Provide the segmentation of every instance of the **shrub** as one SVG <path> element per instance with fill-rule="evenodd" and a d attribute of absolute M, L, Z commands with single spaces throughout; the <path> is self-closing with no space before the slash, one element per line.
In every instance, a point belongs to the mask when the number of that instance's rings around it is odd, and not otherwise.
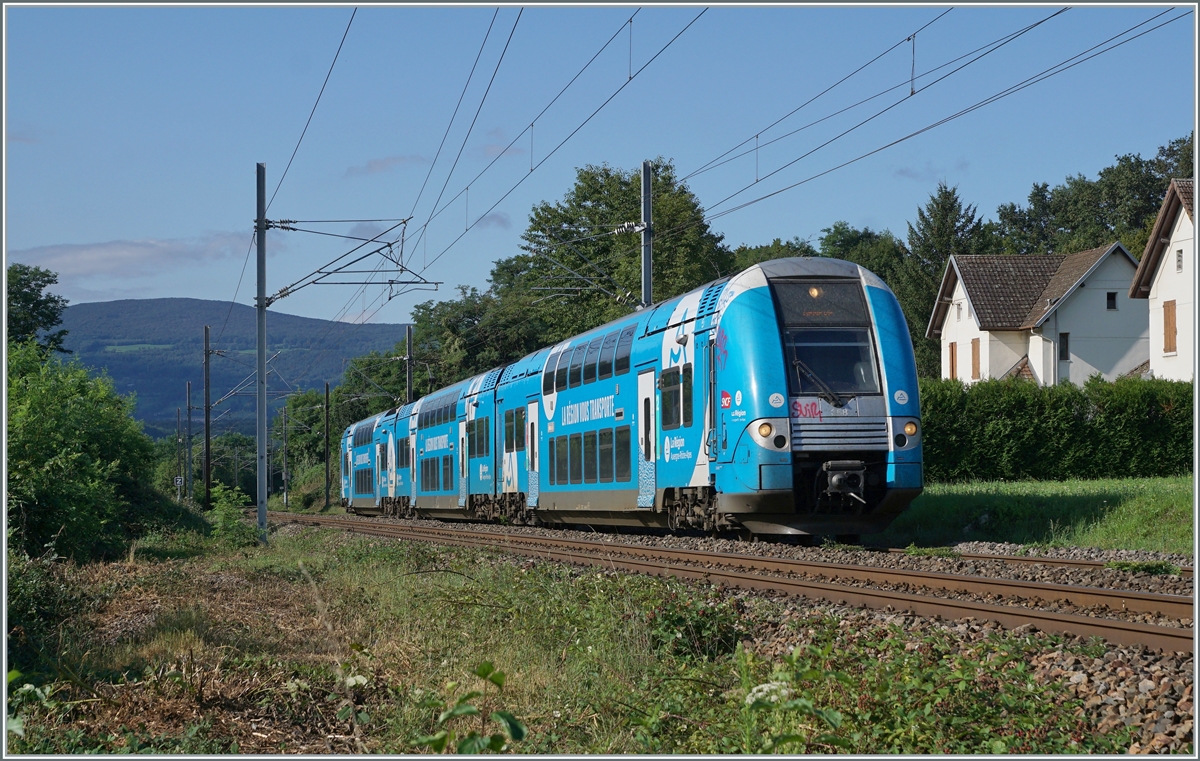
<path fill-rule="evenodd" d="M 214 484 L 211 491 L 213 508 L 210 515 L 213 536 L 236 547 L 251 546 L 257 542 L 257 529 L 246 522 L 243 512 L 247 504 L 247 497 L 240 489 L 227 487 L 221 484 Z"/>
<path fill-rule="evenodd" d="M 68 567 L 51 552 L 32 558 L 23 551 L 10 546 L 7 553 L 7 597 L 6 601 L 7 621 L 6 643 L 9 668 L 18 667 L 28 672 L 40 659 L 40 651 L 47 647 L 47 640 L 61 623 L 69 619 L 83 603 L 81 590 L 68 573 Z"/>
<path fill-rule="evenodd" d="M 1108 383 L 1096 375 L 1082 387 L 1067 383 L 1044 387 L 1019 379 L 992 379 L 968 386 L 957 380 L 920 379 L 926 478 L 933 483 L 972 480 L 1064 480 L 1072 478 L 1126 477 L 1154 477 L 1190 473 L 1192 458 L 1192 383 L 1161 380 L 1123 379 Z"/>
<path fill-rule="evenodd" d="M 34 343 L 8 344 L 8 375 L 7 488 L 9 525 L 16 545 L 34 557 L 50 542 L 58 553 L 79 560 L 119 554 L 127 537 L 140 532 L 162 506 L 150 483 L 153 444 L 132 416 L 133 400 L 119 396 L 106 376 L 93 377 L 76 362 L 65 363 L 55 357 L 48 357 Z"/>

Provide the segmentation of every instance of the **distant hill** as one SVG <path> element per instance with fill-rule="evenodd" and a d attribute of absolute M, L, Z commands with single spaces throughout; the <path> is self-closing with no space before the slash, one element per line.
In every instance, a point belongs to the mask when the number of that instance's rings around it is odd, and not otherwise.
<path fill-rule="evenodd" d="M 203 405 L 203 327 L 210 325 L 211 348 L 225 351 L 225 355 L 212 357 L 211 376 L 214 402 L 255 371 L 256 319 L 254 307 L 226 302 L 180 298 L 83 303 L 66 307 L 62 327 L 68 330 L 65 345 L 85 366 L 107 370 L 120 394 L 136 393 L 136 414 L 151 435 L 159 437 L 174 431 L 177 406 L 185 409 L 186 380 L 192 381 L 192 406 Z M 341 380 L 345 360 L 374 351 L 388 351 L 404 341 L 404 324 L 349 324 L 267 311 L 268 359 L 277 352 L 268 381 L 268 391 L 322 389 L 325 382 L 335 385 Z M 230 409 L 214 426 L 214 434 L 230 430 L 254 434 L 254 387 L 252 382 L 244 393 L 213 409 L 213 418 Z M 203 421 L 203 410 L 193 410 L 193 433 L 198 431 Z M 272 411 L 282 402 L 272 402 Z"/>

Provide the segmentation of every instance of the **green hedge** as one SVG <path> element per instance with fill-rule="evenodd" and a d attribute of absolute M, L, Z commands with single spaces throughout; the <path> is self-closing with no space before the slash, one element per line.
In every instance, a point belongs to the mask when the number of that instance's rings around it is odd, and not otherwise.
<path fill-rule="evenodd" d="M 1193 456 L 1193 383 L 1187 382 L 1135 379 L 1106 382 L 1096 375 L 1082 387 L 1067 383 L 1045 387 L 1023 380 L 987 380 L 968 386 L 957 380 L 920 379 L 924 439 L 925 478 L 930 482 L 951 482 L 973 480 L 1061 480 L 1076 478 L 1167 476 L 1191 473 Z"/>

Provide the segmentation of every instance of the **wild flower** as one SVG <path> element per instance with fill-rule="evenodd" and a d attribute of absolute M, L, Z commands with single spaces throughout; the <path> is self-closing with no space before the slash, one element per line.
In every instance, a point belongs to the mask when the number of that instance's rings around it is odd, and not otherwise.
<path fill-rule="evenodd" d="M 774 681 L 757 685 L 751 689 L 745 700 L 746 705 L 752 705 L 759 700 L 775 703 L 789 699 L 794 692 L 786 682 Z"/>

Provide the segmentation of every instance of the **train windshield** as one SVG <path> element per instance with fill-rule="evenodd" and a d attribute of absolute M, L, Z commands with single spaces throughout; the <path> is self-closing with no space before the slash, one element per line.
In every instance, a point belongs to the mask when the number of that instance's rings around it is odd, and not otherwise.
<path fill-rule="evenodd" d="M 792 394 L 817 394 L 840 406 L 841 395 L 879 394 L 879 383 L 874 354 L 870 319 L 861 284 L 855 281 L 832 282 L 828 281 L 788 282 L 775 281 L 771 284 L 779 307 L 789 368 L 789 386 Z"/>

